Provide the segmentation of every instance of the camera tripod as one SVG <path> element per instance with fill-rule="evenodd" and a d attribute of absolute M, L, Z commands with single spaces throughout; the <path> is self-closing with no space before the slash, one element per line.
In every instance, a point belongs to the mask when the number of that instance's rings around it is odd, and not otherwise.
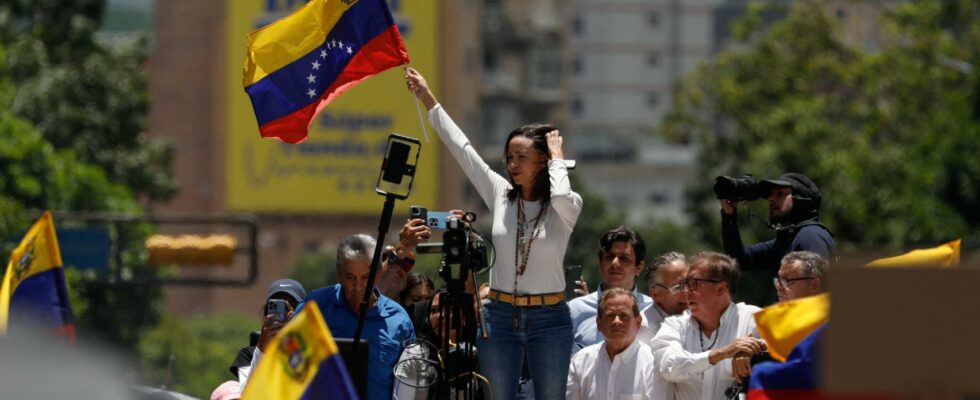
<path fill-rule="evenodd" d="M 440 290 L 433 299 L 438 298 L 438 326 L 436 330 L 440 339 L 438 350 L 441 372 L 435 393 L 437 399 L 463 399 L 468 400 L 480 398 L 481 387 L 479 383 L 482 378 L 478 373 L 475 344 L 477 339 L 477 331 L 481 321 L 478 316 L 482 317 L 481 304 L 474 293 L 466 292 L 466 278 L 453 278 L 451 265 L 444 263 L 440 272 L 446 284 L 444 289 Z M 460 267 L 460 276 L 467 276 L 475 282 L 475 274 L 464 267 Z"/>

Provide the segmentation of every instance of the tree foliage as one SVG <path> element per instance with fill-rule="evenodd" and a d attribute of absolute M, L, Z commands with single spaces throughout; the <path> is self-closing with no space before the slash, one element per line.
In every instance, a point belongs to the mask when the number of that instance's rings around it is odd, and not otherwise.
<path fill-rule="evenodd" d="M 146 385 L 156 387 L 166 384 L 176 391 L 189 394 L 199 398 L 209 398 L 213 389 L 223 382 L 237 378 L 229 372 L 229 367 L 240 349 L 249 344 L 249 333 L 257 330 L 262 326 L 257 314 L 253 317 L 235 314 L 213 316 L 203 316 L 184 319 L 172 316 L 163 317 L 159 325 L 146 333 L 139 342 L 141 369 L 144 373 L 143 380 Z"/>
<path fill-rule="evenodd" d="M 104 13 L 105 0 L 84 0 L 69 2 L 50 0 L 12 0 L 0 6 L 0 41 L 9 51 L 4 74 L 17 84 L 17 93 L 10 107 L 14 114 L 29 121 L 56 149 L 72 149 L 80 160 L 101 167 L 112 181 L 125 184 L 137 197 L 153 202 L 167 200 L 175 194 L 177 188 L 170 171 L 173 154 L 173 146 L 166 142 L 148 139 L 145 134 L 145 118 L 149 104 L 147 92 L 146 65 L 148 44 L 145 38 L 126 45 L 106 46 L 95 39 Z"/>
<path fill-rule="evenodd" d="M 980 4 L 969 1 L 922 0 L 899 4 L 880 18 L 884 40 L 869 51 L 844 41 L 836 18 L 827 14 L 819 1 L 795 1 L 780 21 L 764 28 L 758 22 L 764 7 L 754 7 L 734 32 L 741 42 L 711 60 L 681 82 L 674 95 L 674 107 L 660 128 L 672 140 L 692 141 L 701 145 L 699 179 L 688 191 L 691 217 L 702 239 L 720 247 L 719 211 L 711 188 L 715 176 L 752 173 L 758 177 L 773 177 L 787 171 L 803 172 L 812 178 L 825 194 L 820 214 L 842 249 L 868 248 L 895 249 L 975 235 L 980 225 L 980 164 L 974 162 L 980 148 L 980 130 L 976 108 L 977 74 L 952 67 L 957 61 L 980 65 Z M 741 222 L 746 243 L 774 236 L 760 224 Z M 756 205 L 756 213 L 765 218 L 766 209 Z"/>
<path fill-rule="evenodd" d="M 0 229 L 8 239 L 24 232 L 35 210 L 143 212 L 144 207 L 171 197 L 177 189 L 170 171 L 172 145 L 147 138 L 144 132 L 148 102 L 145 71 L 147 40 L 137 40 L 128 45 L 108 45 L 96 39 L 105 6 L 105 0 L 81 0 L 70 2 L 51 0 L 13 0 L 0 3 L 0 138 L 0 221 Z M 125 349 L 134 350 L 141 330 L 156 323 L 162 290 L 159 286 L 121 286 L 94 281 L 78 271 L 67 268 L 78 331 L 81 336 L 93 336 Z M 128 226 L 122 267 L 125 277 L 157 274 L 143 265 L 139 249 L 149 226 Z"/>

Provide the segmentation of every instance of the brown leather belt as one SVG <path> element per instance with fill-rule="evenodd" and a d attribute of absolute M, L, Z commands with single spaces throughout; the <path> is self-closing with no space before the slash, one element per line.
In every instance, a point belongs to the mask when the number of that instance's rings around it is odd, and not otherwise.
<path fill-rule="evenodd" d="M 517 307 L 540 306 L 548 306 L 557 304 L 566 298 L 564 292 L 542 294 L 524 295 L 516 295 L 491 289 L 488 297 L 492 300 L 507 303 Z"/>

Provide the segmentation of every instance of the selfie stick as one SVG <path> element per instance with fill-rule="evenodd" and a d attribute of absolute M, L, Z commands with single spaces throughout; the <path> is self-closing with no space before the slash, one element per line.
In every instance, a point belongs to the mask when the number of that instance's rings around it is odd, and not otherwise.
<path fill-rule="evenodd" d="M 385 201 L 379 225 L 377 241 L 373 252 L 370 271 L 364 297 L 361 303 L 352 348 L 354 363 L 365 362 L 366 358 L 358 357 L 360 339 L 363 331 L 366 313 L 369 307 L 371 297 L 374 293 L 374 284 L 380 264 L 380 255 L 384 244 L 384 240 L 390 224 L 396 199 L 406 199 L 410 192 L 413 181 L 421 145 L 417 139 L 391 134 L 389 139 L 378 182 L 376 192 L 385 196 Z M 410 145 L 416 146 L 414 165 L 410 163 Z M 396 187 L 402 192 L 395 192 L 390 189 Z"/>

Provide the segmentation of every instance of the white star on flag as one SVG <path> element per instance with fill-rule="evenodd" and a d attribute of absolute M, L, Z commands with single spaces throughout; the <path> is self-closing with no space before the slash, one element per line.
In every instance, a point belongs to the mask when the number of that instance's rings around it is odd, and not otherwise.
<path fill-rule="evenodd" d="M 327 53 L 325 49 L 321 49 L 320 53 L 320 57 L 322 58 L 326 58 L 327 57 Z"/>
<path fill-rule="evenodd" d="M 339 45 L 342 49 L 344 46 L 343 41 L 341 41 L 343 40 L 339 41 Z"/>
<path fill-rule="evenodd" d="M 310 89 L 309 89 L 307 93 L 310 98 L 314 97 L 315 96 L 315 92 L 312 88 Z"/>
<path fill-rule="evenodd" d="M 336 40 L 331 40 L 331 47 L 336 47 Z"/>
<path fill-rule="evenodd" d="M 315 70 L 319 70 L 320 65 L 318 61 L 315 60 L 312 64 L 312 68 Z"/>
<path fill-rule="evenodd" d="M 349 46 L 348 46 L 346 51 L 348 54 L 352 54 L 352 48 Z"/>
<path fill-rule="evenodd" d="M 316 77 L 312 74 L 311 74 L 307 77 L 308 83 L 315 83 L 316 81 Z"/>

